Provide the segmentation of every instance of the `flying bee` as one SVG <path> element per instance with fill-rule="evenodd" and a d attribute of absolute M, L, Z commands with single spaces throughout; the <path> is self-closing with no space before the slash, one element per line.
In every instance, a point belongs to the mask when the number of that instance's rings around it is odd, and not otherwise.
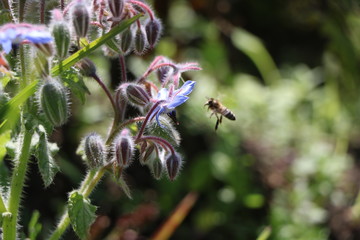
<path fill-rule="evenodd" d="M 221 102 L 213 98 L 208 98 L 208 100 L 205 104 L 204 106 L 208 106 L 209 107 L 207 108 L 212 110 L 212 114 L 209 116 L 215 115 L 217 119 L 216 125 L 215 126 L 215 130 L 217 130 L 218 126 L 222 121 L 222 116 L 223 116 L 231 120 L 236 120 L 234 113 L 223 105 Z M 218 115 L 219 113 L 220 117 Z"/>

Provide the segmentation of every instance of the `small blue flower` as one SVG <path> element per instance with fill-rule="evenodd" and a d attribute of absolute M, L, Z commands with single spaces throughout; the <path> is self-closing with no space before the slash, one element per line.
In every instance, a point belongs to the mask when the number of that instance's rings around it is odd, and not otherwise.
<path fill-rule="evenodd" d="M 159 91 L 155 101 L 159 102 L 159 105 L 155 111 L 153 111 L 151 118 L 153 118 L 156 114 L 156 120 L 158 124 L 162 127 L 162 126 L 159 121 L 159 118 L 160 114 L 173 112 L 172 111 L 178 106 L 184 103 L 189 98 L 188 96 L 192 91 L 194 87 L 196 82 L 194 81 L 186 81 L 181 88 L 174 91 L 171 87 L 170 90 L 163 88 Z"/>
<path fill-rule="evenodd" d="M 10 23 L 4 25 L 0 27 L 0 43 L 3 49 L 7 53 L 11 52 L 12 44 L 19 44 L 26 40 L 32 43 L 40 44 L 44 43 L 48 43 L 53 40 L 53 39 L 49 31 L 45 27 L 41 26 L 24 23 L 14 24 Z"/>

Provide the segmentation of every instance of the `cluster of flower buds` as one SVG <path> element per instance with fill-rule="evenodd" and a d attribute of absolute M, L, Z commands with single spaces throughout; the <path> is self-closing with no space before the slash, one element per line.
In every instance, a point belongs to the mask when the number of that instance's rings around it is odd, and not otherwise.
<path fill-rule="evenodd" d="M 187 101 L 189 95 L 192 91 L 195 85 L 195 81 L 186 81 L 181 86 L 180 81 L 181 73 L 188 71 L 201 69 L 196 62 L 179 64 L 174 63 L 165 57 L 160 56 L 155 58 L 143 75 L 134 82 L 129 82 L 121 84 L 117 90 L 117 94 L 119 94 L 131 104 L 139 109 L 140 112 L 145 114 L 142 123 L 138 132 L 132 137 L 134 144 L 138 146 L 140 152 L 139 157 L 140 163 L 148 166 L 156 179 L 160 179 L 164 171 L 168 176 L 172 180 L 176 178 L 182 166 L 182 158 L 178 152 L 174 148 L 179 145 L 180 139 L 179 135 L 171 121 L 177 122 L 176 117 L 175 108 Z M 158 81 L 154 83 L 149 76 L 152 73 L 157 73 Z"/>
<path fill-rule="evenodd" d="M 161 35 L 162 31 L 162 24 L 160 20 L 156 17 L 153 11 L 150 6 L 146 3 L 142 1 L 134 0 L 107 0 L 111 15 L 107 20 L 111 22 L 110 27 L 113 27 L 123 20 L 134 16 L 140 14 L 146 14 L 148 17 L 144 20 L 138 20 L 135 26 L 129 28 L 120 34 L 115 38 L 111 47 L 111 50 L 119 54 L 125 55 L 133 51 L 136 55 L 142 55 L 146 53 L 147 49 L 152 49 L 157 43 Z"/>

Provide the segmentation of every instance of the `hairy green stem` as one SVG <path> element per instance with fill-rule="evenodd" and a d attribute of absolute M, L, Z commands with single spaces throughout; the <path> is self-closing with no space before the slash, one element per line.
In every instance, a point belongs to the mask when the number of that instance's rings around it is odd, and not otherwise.
<path fill-rule="evenodd" d="M 106 171 L 106 166 L 105 166 L 98 169 L 93 169 L 88 172 L 87 175 L 77 191 L 85 197 L 88 197 L 91 193 L 102 177 Z M 67 211 L 66 209 L 58 224 L 56 228 L 48 239 L 51 240 L 58 240 L 66 230 L 70 223 L 70 219 Z"/>
<path fill-rule="evenodd" d="M 3 197 L 0 193 L 0 215 L 4 212 L 8 211 L 7 210 L 3 200 Z"/>
<path fill-rule="evenodd" d="M 23 188 L 30 154 L 31 140 L 33 135 L 33 131 L 24 131 L 24 135 L 22 141 L 21 151 L 19 156 L 16 162 L 13 170 L 11 183 L 10 190 L 10 195 L 8 201 L 8 212 L 11 217 L 4 218 L 3 229 L 3 240 L 16 240 L 16 231 L 17 219 L 20 205 L 21 195 Z"/>
<path fill-rule="evenodd" d="M 70 219 L 67 210 L 65 210 L 65 212 L 62 217 L 57 226 L 57 227 L 50 237 L 49 240 L 55 240 L 59 239 L 66 230 L 69 224 L 70 224 Z"/>

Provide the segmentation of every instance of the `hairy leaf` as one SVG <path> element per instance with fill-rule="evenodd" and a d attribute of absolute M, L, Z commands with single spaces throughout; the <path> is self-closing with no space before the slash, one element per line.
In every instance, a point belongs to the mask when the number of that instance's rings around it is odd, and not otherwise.
<path fill-rule="evenodd" d="M 38 144 L 36 148 L 36 156 L 38 160 L 38 164 L 39 170 L 43 180 L 45 187 L 48 187 L 53 181 L 54 177 L 58 171 L 59 169 L 52 156 L 52 154 L 50 150 L 50 145 L 47 140 L 47 137 L 45 129 L 40 125 L 38 129 L 39 139 L 39 140 Z"/>
<path fill-rule="evenodd" d="M 89 230 L 90 226 L 94 221 L 96 217 L 95 213 L 96 209 L 96 206 L 92 205 L 89 200 L 79 193 L 77 192 L 72 192 L 69 198 L 68 206 L 68 210 L 70 221 L 74 231 L 81 239 L 85 239 L 88 235 Z"/>

